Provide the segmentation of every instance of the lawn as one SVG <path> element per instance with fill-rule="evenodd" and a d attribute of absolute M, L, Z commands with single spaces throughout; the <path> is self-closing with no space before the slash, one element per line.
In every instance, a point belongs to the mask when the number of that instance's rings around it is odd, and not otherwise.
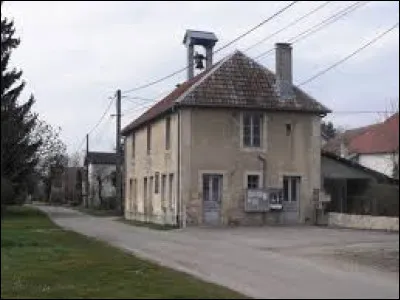
<path fill-rule="evenodd" d="M 13 207 L 8 209 L 1 222 L 1 298 L 135 298 L 167 298 L 171 299 L 198 298 L 218 298 L 222 299 L 235 298 L 244 298 L 242 295 L 219 286 L 204 282 L 185 274 L 142 260 L 104 243 L 87 238 L 76 233 L 62 230 L 54 224 L 42 213 L 32 208 L 22 207 Z"/>

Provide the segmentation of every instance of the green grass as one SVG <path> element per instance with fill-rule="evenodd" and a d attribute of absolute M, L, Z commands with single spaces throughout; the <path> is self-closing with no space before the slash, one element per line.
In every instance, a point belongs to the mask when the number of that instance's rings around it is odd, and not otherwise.
<path fill-rule="evenodd" d="M 42 213 L 31 208 L 23 207 L 13 207 L 8 209 L 1 222 L 1 298 L 150 298 L 167 298 L 171 299 L 204 298 L 213 299 L 244 298 L 244 296 L 222 287 L 201 281 L 190 276 L 137 258 L 120 250 L 101 242 L 90 239 L 73 232 L 65 231 L 55 225 Z"/>
<path fill-rule="evenodd" d="M 170 225 L 166 224 L 166 225 L 152 223 L 150 222 L 146 222 L 134 220 L 127 220 L 123 218 L 119 218 L 118 221 L 119 221 L 126 224 L 139 227 L 146 227 L 151 229 L 162 230 L 169 230 L 178 229 L 178 227 L 174 225 Z"/>

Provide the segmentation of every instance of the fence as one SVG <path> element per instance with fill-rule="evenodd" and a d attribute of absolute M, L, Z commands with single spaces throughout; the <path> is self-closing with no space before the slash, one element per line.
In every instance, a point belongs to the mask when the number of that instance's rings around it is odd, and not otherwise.
<path fill-rule="evenodd" d="M 366 188 L 362 194 L 358 195 L 354 195 L 348 196 L 347 211 L 346 209 L 347 214 L 381 216 L 396 217 L 400 216 L 399 215 L 399 188 L 397 185 L 381 184 L 371 184 Z"/>

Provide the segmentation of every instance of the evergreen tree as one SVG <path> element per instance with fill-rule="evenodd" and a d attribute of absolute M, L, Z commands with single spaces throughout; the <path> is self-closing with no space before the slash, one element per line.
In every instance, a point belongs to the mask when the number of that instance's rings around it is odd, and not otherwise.
<path fill-rule="evenodd" d="M 37 163 L 37 150 L 41 143 L 41 140 L 33 140 L 31 134 L 36 122 L 37 116 L 30 111 L 35 100 L 32 95 L 26 103 L 20 103 L 19 98 L 21 93 L 25 86 L 25 82 L 21 80 L 22 71 L 15 68 L 10 69 L 9 64 L 11 53 L 20 44 L 20 40 L 14 36 L 15 34 L 14 23 L 2 15 L 1 18 L 1 175 L 7 182 L 11 182 L 16 193 L 21 193 L 25 191 L 30 178 Z M 2 198 L 2 203 L 6 200 Z M 4 4 L 2 0 L 1 6 Z"/>
<path fill-rule="evenodd" d="M 321 132 L 325 134 L 325 136 L 329 139 L 331 139 L 335 137 L 337 133 L 337 129 L 336 129 L 331 121 L 330 121 L 326 123 L 322 121 L 321 124 Z"/>

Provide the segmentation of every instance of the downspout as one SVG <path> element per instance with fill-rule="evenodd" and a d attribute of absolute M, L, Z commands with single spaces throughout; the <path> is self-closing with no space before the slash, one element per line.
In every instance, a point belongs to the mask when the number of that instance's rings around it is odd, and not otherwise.
<path fill-rule="evenodd" d="M 181 168 L 181 161 L 180 163 L 181 155 L 181 123 L 180 110 L 177 111 L 178 119 L 178 132 L 177 139 L 178 143 L 177 156 L 178 156 L 177 161 L 178 166 L 177 167 L 177 210 L 176 221 L 179 228 L 183 227 L 182 226 L 181 221 L 181 210 L 182 204 L 180 184 Z M 175 111 L 175 105 L 171 110 Z"/>

